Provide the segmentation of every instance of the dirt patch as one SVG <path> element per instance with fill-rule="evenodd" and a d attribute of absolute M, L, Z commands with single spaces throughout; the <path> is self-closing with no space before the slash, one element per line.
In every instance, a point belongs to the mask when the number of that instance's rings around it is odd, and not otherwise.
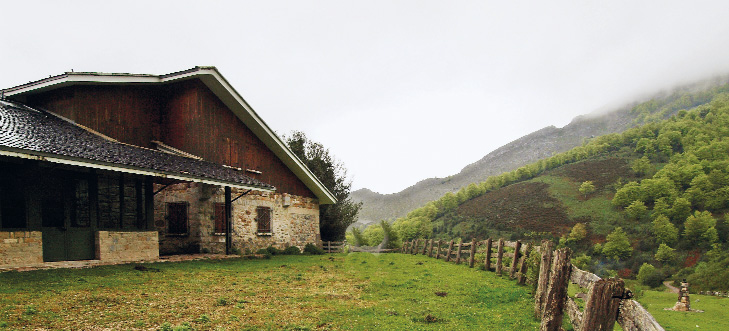
<path fill-rule="evenodd" d="M 580 183 L 587 181 L 592 181 L 598 191 L 608 186 L 614 184 L 617 180 L 621 178 L 626 181 L 634 180 L 636 177 L 630 167 L 629 160 L 622 158 L 605 158 L 607 159 L 589 160 L 563 166 L 553 171 L 554 175 L 566 177 L 575 182 Z"/>
<path fill-rule="evenodd" d="M 494 228 L 504 230 L 513 230 L 517 228 L 525 231 L 548 232 L 557 235 L 574 226 L 574 221 L 570 221 L 565 208 L 561 202 L 550 195 L 548 191 L 548 185 L 544 183 L 518 183 L 490 192 L 462 204 L 457 211 L 460 216 L 474 220 L 480 220 Z"/>

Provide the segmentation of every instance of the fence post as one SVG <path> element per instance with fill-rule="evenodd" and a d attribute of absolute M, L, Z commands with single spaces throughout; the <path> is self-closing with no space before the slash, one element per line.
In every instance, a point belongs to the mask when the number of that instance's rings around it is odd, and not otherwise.
<path fill-rule="evenodd" d="M 477 246 L 477 242 L 475 238 L 473 238 L 471 243 L 470 256 L 469 263 L 469 267 L 472 268 L 474 267 L 475 257 L 476 250 Z"/>
<path fill-rule="evenodd" d="M 461 260 L 461 256 L 462 242 L 459 242 L 457 246 L 456 255 L 456 259 L 455 263 L 458 264 L 460 264 Z"/>
<path fill-rule="evenodd" d="M 580 330 L 612 330 L 616 321 L 618 311 L 625 289 L 623 280 L 614 278 L 608 279 L 601 279 L 594 283 L 588 295 L 581 324 Z"/>
<path fill-rule="evenodd" d="M 509 277 L 513 279 L 515 276 L 519 262 L 519 259 L 521 255 L 520 248 L 521 250 L 521 242 L 516 240 L 514 255 L 510 269 Z"/>
<path fill-rule="evenodd" d="M 490 271 L 491 264 L 492 246 L 492 239 L 489 237 L 486 241 L 486 253 L 484 261 L 484 267 L 486 271 Z"/>
<path fill-rule="evenodd" d="M 447 262 L 449 262 L 451 257 L 451 254 L 453 246 L 453 241 L 452 239 L 449 243 L 449 244 L 445 260 Z"/>
<path fill-rule="evenodd" d="M 401 249 L 401 253 L 405 253 L 406 241 L 403 241 L 403 244 Z"/>
<path fill-rule="evenodd" d="M 528 265 L 527 264 L 527 260 L 529 257 L 532 250 L 532 243 L 527 243 L 523 256 L 520 259 L 518 274 L 518 284 L 524 285 L 526 281 L 526 274 Z"/>
<path fill-rule="evenodd" d="M 428 241 L 425 239 L 423 239 L 423 244 L 422 255 L 426 255 L 427 245 Z"/>
<path fill-rule="evenodd" d="M 569 248 L 562 248 L 555 251 L 553 261 L 550 272 L 550 280 L 547 288 L 546 299 L 540 327 L 540 331 L 556 331 L 560 330 L 562 324 L 564 309 L 567 293 L 567 289 L 569 282 L 571 269 L 572 267 L 570 262 L 572 253 Z"/>
<path fill-rule="evenodd" d="M 434 239 L 430 239 L 428 247 L 428 257 L 432 257 L 433 240 Z"/>
<path fill-rule="evenodd" d="M 412 255 L 417 255 L 418 251 L 419 241 L 419 239 L 416 239 L 413 241 L 414 245 L 413 243 Z"/>
<path fill-rule="evenodd" d="M 327 241 L 327 245 L 328 253 L 331 253 L 331 246 L 332 248 L 331 244 L 331 241 Z"/>
<path fill-rule="evenodd" d="M 539 271 L 539 275 L 535 297 L 535 308 L 534 306 L 535 317 L 541 319 L 544 309 L 544 304 L 546 296 L 546 290 L 548 285 L 553 254 L 553 248 L 554 244 L 548 240 L 543 240 L 540 247 L 541 257 Z"/>
<path fill-rule="evenodd" d="M 503 265 L 502 263 L 504 250 L 504 242 L 503 238 L 500 238 L 498 242 L 497 254 L 497 258 L 496 273 L 500 276 L 502 275 L 502 271 Z"/>
<path fill-rule="evenodd" d="M 440 258 L 441 246 L 441 240 L 439 240 L 441 239 L 437 240 L 437 245 L 436 254 L 435 258 L 438 259 Z"/>

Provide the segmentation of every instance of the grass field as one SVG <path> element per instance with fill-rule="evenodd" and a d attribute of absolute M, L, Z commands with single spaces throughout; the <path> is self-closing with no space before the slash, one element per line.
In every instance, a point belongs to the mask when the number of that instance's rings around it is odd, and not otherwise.
<path fill-rule="evenodd" d="M 136 271 L 133 265 L 108 266 L 89 269 L 0 273 L 0 330 L 30 329 L 197 330 L 281 329 L 286 330 L 372 330 L 379 329 L 402 330 L 536 330 L 540 324 L 532 316 L 532 300 L 526 288 L 490 273 L 421 256 L 386 254 L 353 253 L 348 255 L 302 256 L 277 256 L 269 260 L 214 260 L 171 263 L 145 264 L 149 271 Z"/>
<path fill-rule="evenodd" d="M 638 300 L 654 317 L 667 331 L 676 330 L 729 330 L 729 309 L 726 308 L 729 303 L 729 298 L 716 297 L 692 294 L 690 296 L 692 309 L 703 310 L 703 313 L 666 311 L 664 308 L 671 308 L 677 302 L 677 294 L 668 292 L 650 291 L 644 291 L 642 297 Z"/>

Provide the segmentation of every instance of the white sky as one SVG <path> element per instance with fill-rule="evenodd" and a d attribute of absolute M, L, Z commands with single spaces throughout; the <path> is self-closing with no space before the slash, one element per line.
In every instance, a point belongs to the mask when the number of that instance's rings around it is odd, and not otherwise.
<path fill-rule="evenodd" d="M 564 126 L 575 116 L 627 101 L 639 95 L 729 71 L 729 1 L 342 1 L 2 1 L 0 24 L 0 87 L 9 87 L 72 70 L 163 74 L 202 65 L 215 65 L 272 128 L 281 134 L 299 129 L 326 146 L 347 167 L 355 189 L 366 187 L 381 193 L 395 193 L 425 178 L 448 176 L 512 140 L 549 125 Z"/>

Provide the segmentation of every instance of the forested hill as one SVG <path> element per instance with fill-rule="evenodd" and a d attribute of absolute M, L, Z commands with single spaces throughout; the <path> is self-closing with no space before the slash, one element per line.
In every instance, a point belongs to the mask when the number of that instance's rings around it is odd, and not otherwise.
<path fill-rule="evenodd" d="M 404 216 L 410 211 L 440 197 L 449 192 L 456 192 L 470 184 L 483 181 L 487 178 L 506 172 L 582 145 L 587 138 L 613 133 L 618 133 L 648 120 L 667 117 L 679 110 L 693 107 L 707 101 L 712 89 L 727 80 L 724 78 L 688 85 L 653 96 L 649 101 L 641 104 L 635 103 L 607 112 L 577 117 L 569 124 L 562 128 L 549 126 L 518 139 L 493 151 L 479 160 L 465 167 L 457 174 L 444 178 L 431 178 L 423 180 L 400 192 L 392 194 L 380 194 L 365 188 L 351 193 L 351 197 L 356 202 L 363 202 L 363 206 L 359 213 L 359 224 L 366 224 L 383 220 L 392 220 Z"/>

